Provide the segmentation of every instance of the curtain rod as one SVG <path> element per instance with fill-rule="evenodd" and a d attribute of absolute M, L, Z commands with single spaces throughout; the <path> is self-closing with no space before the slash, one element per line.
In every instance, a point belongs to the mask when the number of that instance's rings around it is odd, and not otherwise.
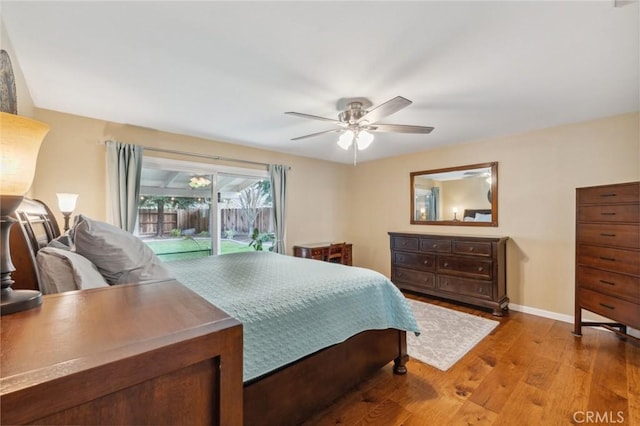
<path fill-rule="evenodd" d="M 259 162 L 247 160 L 239 159 L 196 153 L 174 150 L 151 147 L 140 145 L 144 150 L 166 153 L 172 154 L 189 156 L 209 159 L 222 161 L 242 163 L 249 164 L 258 165 L 268 167 L 270 163 Z M 289 166 L 284 166 L 289 170 L 292 168 Z M 102 142 L 105 143 L 106 141 Z"/>

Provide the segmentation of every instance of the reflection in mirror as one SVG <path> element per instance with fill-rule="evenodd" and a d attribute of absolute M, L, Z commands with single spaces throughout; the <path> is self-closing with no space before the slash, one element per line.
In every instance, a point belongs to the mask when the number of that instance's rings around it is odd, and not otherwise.
<path fill-rule="evenodd" d="M 412 213 L 411 224 L 429 224 L 479 226 L 497 226 L 497 162 L 465 166 L 411 173 L 411 207 Z"/>

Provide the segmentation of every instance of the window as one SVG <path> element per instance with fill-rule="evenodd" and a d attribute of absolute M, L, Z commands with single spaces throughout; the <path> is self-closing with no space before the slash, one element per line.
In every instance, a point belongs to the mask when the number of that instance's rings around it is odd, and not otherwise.
<path fill-rule="evenodd" d="M 152 157 L 144 157 L 142 170 L 138 222 L 138 236 L 150 246 L 162 260 L 173 260 L 244 251 L 255 250 L 250 244 L 253 232 L 257 229 L 263 243 L 263 249 L 268 249 L 270 242 L 268 236 L 272 231 L 270 191 L 270 183 L 266 171 Z"/>

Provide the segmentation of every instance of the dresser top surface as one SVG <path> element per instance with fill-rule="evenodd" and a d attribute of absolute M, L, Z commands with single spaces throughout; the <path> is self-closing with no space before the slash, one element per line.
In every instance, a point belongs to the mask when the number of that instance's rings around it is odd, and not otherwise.
<path fill-rule="evenodd" d="M 507 236 L 477 235 L 454 234 L 440 233 L 421 233 L 413 232 L 393 231 L 389 231 L 387 235 L 394 236 L 421 237 L 426 238 L 440 238 L 445 239 L 449 238 L 458 239 L 489 240 L 507 240 L 510 238 Z"/>
<path fill-rule="evenodd" d="M 33 309 L 4 316 L 0 319 L 1 350 L 0 394 L 5 392 L 5 380 L 21 373 L 46 370 L 53 367 L 60 369 L 61 365 L 67 365 L 66 369 L 72 370 L 81 364 L 85 367 L 114 361 L 186 340 L 237 326 L 239 322 L 176 281 L 170 281 L 142 284 L 130 284 L 48 295 L 44 296 L 42 305 Z"/>

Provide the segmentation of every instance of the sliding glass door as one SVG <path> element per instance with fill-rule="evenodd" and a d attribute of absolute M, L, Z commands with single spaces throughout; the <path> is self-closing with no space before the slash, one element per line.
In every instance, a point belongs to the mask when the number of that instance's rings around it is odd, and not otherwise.
<path fill-rule="evenodd" d="M 145 157 L 143 164 L 138 221 L 138 234 L 162 260 L 175 260 L 241 251 L 254 250 L 258 240 L 265 250 L 270 247 L 271 218 L 269 188 L 270 184 L 266 171 L 228 167 L 217 165 L 152 157 Z"/>

